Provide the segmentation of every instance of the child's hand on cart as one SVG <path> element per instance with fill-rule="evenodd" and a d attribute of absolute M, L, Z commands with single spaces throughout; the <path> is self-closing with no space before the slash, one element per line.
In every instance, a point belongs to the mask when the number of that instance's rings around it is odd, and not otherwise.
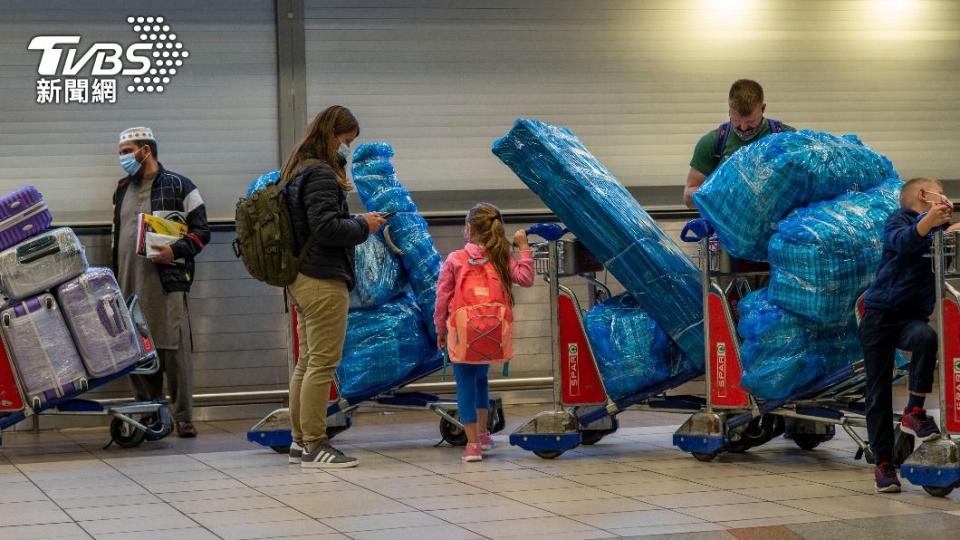
<path fill-rule="evenodd" d="M 524 229 L 520 229 L 515 232 L 513 239 L 513 244 L 518 247 L 521 251 L 529 249 L 529 245 L 526 232 Z"/>

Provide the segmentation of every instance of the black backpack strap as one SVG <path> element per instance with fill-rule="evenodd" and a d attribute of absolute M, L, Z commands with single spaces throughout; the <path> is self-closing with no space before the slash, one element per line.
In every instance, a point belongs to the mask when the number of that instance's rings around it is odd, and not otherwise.
<path fill-rule="evenodd" d="M 768 121 L 771 131 L 771 133 L 779 133 L 784 130 L 784 126 L 783 122 L 776 119 L 769 118 Z"/>
<path fill-rule="evenodd" d="M 723 158 L 723 154 L 729 134 L 731 126 L 729 121 L 719 125 L 717 129 L 717 135 L 714 146 L 713 155 L 715 166 L 719 165 Z"/>

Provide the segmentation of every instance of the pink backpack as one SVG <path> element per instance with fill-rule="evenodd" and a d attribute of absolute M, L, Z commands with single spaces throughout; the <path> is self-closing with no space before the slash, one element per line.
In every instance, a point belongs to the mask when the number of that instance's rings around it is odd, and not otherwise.
<path fill-rule="evenodd" d="M 513 318 L 510 300 L 502 285 L 501 278 L 488 258 L 472 260 L 464 249 L 456 252 L 462 264 L 451 302 L 447 325 L 447 345 L 450 361 L 458 363 L 485 364 L 508 361 L 513 357 L 512 338 L 512 326 Z"/>

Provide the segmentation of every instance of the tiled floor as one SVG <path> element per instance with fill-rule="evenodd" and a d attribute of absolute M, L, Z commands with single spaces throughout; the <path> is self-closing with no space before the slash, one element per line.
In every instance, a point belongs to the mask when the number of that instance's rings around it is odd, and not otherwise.
<path fill-rule="evenodd" d="M 901 495 L 877 495 L 872 492 L 872 468 L 853 460 L 853 443 L 843 435 L 809 453 L 782 439 L 744 454 L 722 456 L 712 463 L 700 463 L 671 447 L 671 434 L 683 417 L 636 412 L 622 414 L 620 431 L 592 447 L 582 447 L 549 461 L 506 445 L 506 433 L 541 407 L 527 406 L 508 409 L 509 429 L 496 438 L 500 446 L 480 464 L 460 464 L 460 449 L 437 446 L 436 418 L 428 414 L 364 414 L 336 440 L 342 449 L 362 460 L 358 469 L 327 472 L 307 471 L 286 464 L 286 457 L 248 444 L 243 436 L 251 421 L 203 423 L 197 440 L 168 439 L 134 449 L 102 448 L 107 438 L 104 428 L 6 434 L 0 457 L 0 539 L 82 538 L 233 539 L 277 538 L 432 539 L 509 538 L 580 539 L 619 537 L 737 539 L 821 539 L 956 538 L 960 533 L 960 491 L 945 499 L 935 499 L 907 483 Z"/>

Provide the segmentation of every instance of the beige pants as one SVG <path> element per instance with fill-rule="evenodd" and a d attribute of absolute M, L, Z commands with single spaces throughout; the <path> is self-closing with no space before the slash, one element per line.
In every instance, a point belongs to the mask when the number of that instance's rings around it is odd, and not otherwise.
<path fill-rule="evenodd" d="M 299 274 L 294 282 L 288 288 L 298 312 L 299 360 L 290 382 L 290 412 L 293 441 L 311 450 L 327 442 L 326 427 L 327 409 L 331 384 L 335 371 L 341 360 L 346 331 L 349 302 L 347 285 L 344 281 L 335 279 L 318 279 Z"/>

